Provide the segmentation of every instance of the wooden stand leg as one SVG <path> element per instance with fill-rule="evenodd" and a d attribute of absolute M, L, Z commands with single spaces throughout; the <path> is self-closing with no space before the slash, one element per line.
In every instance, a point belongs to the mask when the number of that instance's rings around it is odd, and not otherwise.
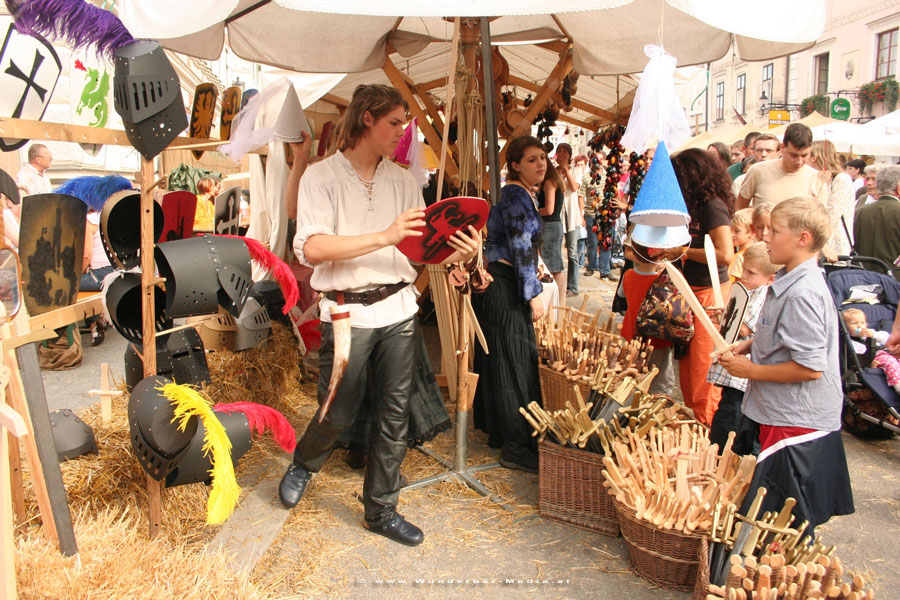
<path fill-rule="evenodd" d="M 47 496 L 57 539 L 62 555 L 72 556 L 78 553 L 73 525 L 53 435 L 40 368 L 36 344 L 32 343 L 15 349 L 15 355 L 10 350 L 7 356 L 15 358 L 18 364 L 18 369 L 12 372 L 9 389 L 11 394 L 20 394 L 28 412 L 18 411 L 31 427 L 30 436 L 25 442 L 25 448 L 30 451 L 29 444 L 36 447 L 41 468 L 40 475 L 34 477 L 36 491 L 39 484 L 43 487 Z M 17 325 L 21 322 L 21 318 L 17 316 Z M 39 492 L 38 497 L 40 507 L 41 496 Z"/>
<path fill-rule="evenodd" d="M 155 480 L 147 474 L 147 487 L 149 506 L 149 533 L 150 539 L 154 539 L 158 534 L 160 530 L 161 522 L 163 482 Z"/>
<path fill-rule="evenodd" d="M 152 161 L 142 157 L 141 228 L 142 307 L 143 325 L 142 330 L 144 377 L 156 375 L 155 308 L 154 300 L 155 288 L 155 274 L 154 251 L 155 241 L 153 237 L 154 228 L 152 187 L 150 183 L 154 180 L 154 169 Z M 161 521 L 161 510 L 163 483 L 155 480 L 147 475 L 147 489 L 149 505 L 149 539 L 154 539 L 159 532 Z"/>
<path fill-rule="evenodd" d="M 36 495 L 45 535 L 49 541 L 58 545 L 59 541 L 56 525 L 53 514 L 46 482 L 43 476 L 44 471 L 42 467 L 34 435 L 34 429 L 26 401 L 22 382 L 19 373 L 18 365 L 12 352 L 8 351 L 4 361 L 12 372 L 9 388 L 10 406 L 25 419 L 29 434 L 24 439 L 25 454 L 31 472 Z"/>
<path fill-rule="evenodd" d="M 11 433 L 7 433 L 9 440 L 8 448 L 9 478 L 11 486 L 12 503 L 17 533 L 23 533 L 27 516 L 25 507 L 22 471 L 21 468 L 21 459 L 18 439 L 14 438 Z"/>
<path fill-rule="evenodd" d="M 6 429 L 0 426 L 0 570 L 0 599 L 16 599 L 14 526 L 11 506 L 12 497 L 10 477 L 11 471 L 6 468 L 10 457 L 9 448 L 17 444 L 11 433 L 7 434 Z"/>
<path fill-rule="evenodd" d="M 109 423 L 111 419 L 112 406 L 112 400 L 110 395 L 103 395 L 101 398 L 101 415 L 103 423 Z M 101 391 L 105 392 L 110 390 L 109 367 L 107 363 L 102 363 L 101 368 Z"/>

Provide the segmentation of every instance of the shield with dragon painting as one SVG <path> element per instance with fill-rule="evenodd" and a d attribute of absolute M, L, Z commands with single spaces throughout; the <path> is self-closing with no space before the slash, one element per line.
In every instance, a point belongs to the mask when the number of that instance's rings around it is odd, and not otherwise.
<path fill-rule="evenodd" d="M 213 124 L 218 91 L 214 84 L 210 83 L 202 83 L 197 86 L 195 91 L 192 108 L 189 131 L 191 137 L 205 139 L 209 139 Z M 204 154 L 204 150 L 191 150 L 195 159 L 200 160 Z"/>
<path fill-rule="evenodd" d="M 0 50 L 0 116 L 36 120 L 42 119 L 59 78 L 62 66 L 57 52 L 44 38 L 19 34 L 15 29 L 10 18 L 3 16 L 0 20 L 0 32 L 5 32 Z M 0 151 L 8 152 L 23 147 L 29 140 L 0 138 Z"/>
<path fill-rule="evenodd" d="M 240 108 L 241 104 L 242 89 L 238 86 L 233 86 L 226 89 L 223 94 L 222 103 L 220 131 L 220 140 L 225 141 L 230 140 L 232 122 Z"/>
<path fill-rule="evenodd" d="M 70 72 L 70 88 L 71 118 L 73 124 L 100 128 L 104 128 L 109 125 L 112 102 L 111 80 L 113 76 L 100 59 L 92 52 L 87 52 L 80 56 L 73 56 Z M 83 150 L 92 156 L 97 156 L 103 144 L 79 143 Z"/>
<path fill-rule="evenodd" d="M 449 257 L 455 250 L 446 242 L 455 232 L 461 230 L 468 234 L 468 225 L 472 226 L 477 230 L 481 230 L 486 224 L 489 212 L 489 206 L 485 200 L 480 198 L 463 196 L 444 199 L 425 208 L 425 226 L 416 229 L 423 234 L 419 236 L 411 236 L 406 238 L 397 245 L 398 250 L 415 262 L 427 264 L 437 264 Z"/>

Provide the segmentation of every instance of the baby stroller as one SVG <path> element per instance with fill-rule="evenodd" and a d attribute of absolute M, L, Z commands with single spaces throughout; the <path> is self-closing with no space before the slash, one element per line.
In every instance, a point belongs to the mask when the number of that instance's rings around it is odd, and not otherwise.
<path fill-rule="evenodd" d="M 874 348 L 870 343 L 866 354 L 857 355 L 853 347 L 850 332 L 839 314 L 840 339 L 839 352 L 844 407 L 842 420 L 846 429 L 859 437 L 869 439 L 883 439 L 900 432 L 900 395 L 888 384 L 881 369 L 868 367 L 874 355 Z M 855 256 L 851 257 L 841 256 L 846 266 L 826 265 L 826 279 L 838 311 L 856 307 L 865 314 L 869 328 L 882 331 L 891 331 L 900 299 L 900 283 L 891 276 L 861 268 L 866 264 L 877 264 L 890 274 L 890 267 L 877 258 Z M 876 297 L 871 301 L 849 301 L 854 292 L 871 285 L 881 286 L 875 289 Z"/>

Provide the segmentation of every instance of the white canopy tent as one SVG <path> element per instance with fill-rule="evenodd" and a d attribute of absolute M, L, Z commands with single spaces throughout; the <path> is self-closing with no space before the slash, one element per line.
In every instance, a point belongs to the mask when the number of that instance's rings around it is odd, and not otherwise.
<path fill-rule="evenodd" d="M 508 16 L 491 17 L 491 43 L 503 46 L 502 55 L 508 60 L 519 100 L 536 91 L 554 68 L 568 41 L 572 44 L 572 69 L 581 75 L 574 110 L 562 117 L 587 126 L 627 118 L 636 81 L 630 77 L 599 77 L 641 72 L 646 64 L 643 46 L 649 43 L 662 44 L 678 61 L 679 66 L 701 64 L 721 58 L 734 44 L 743 60 L 762 60 L 799 51 L 812 45 L 825 26 L 825 0 L 799 0 L 786 4 L 777 0 L 760 0 L 749 15 L 744 2 L 714 0 L 556 0 L 549 14 L 546 0 L 467 0 L 445 3 L 426 3 L 410 0 L 387 2 L 380 0 L 195 0 L 189 4 L 179 0 L 118 0 L 119 15 L 135 36 L 158 39 L 170 50 L 209 60 L 219 58 L 227 38 L 230 48 L 243 59 L 302 73 L 351 73 L 332 91 L 336 97 L 348 98 L 358 83 L 388 83 L 381 69 L 389 55 L 403 73 L 418 85 L 440 87 L 446 74 L 452 26 L 446 17 Z M 776 28 L 766 15 L 778 13 L 781 17 Z"/>

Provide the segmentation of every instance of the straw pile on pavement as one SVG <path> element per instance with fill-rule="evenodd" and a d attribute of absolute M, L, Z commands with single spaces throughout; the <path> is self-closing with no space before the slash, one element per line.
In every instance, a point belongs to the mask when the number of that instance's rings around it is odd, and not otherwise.
<path fill-rule="evenodd" d="M 290 329 L 277 322 L 272 322 L 272 337 L 264 346 L 239 352 L 207 352 L 207 360 L 212 382 L 203 387 L 205 392 L 215 403 L 226 403 L 252 401 L 275 408 L 291 420 L 291 414 L 300 406 L 308 403 L 308 398 L 300 392 L 300 384 L 304 381 L 300 368 L 302 359 L 298 350 L 296 338 Z"/>
<path fill-rule="evenodd" d="M 24 600 L 54 598 L 65 598 L 71 600 L 93 598 L 126 598 L 136 600 L 219 598 L 232 598 L 238 600 L 262 600 L 279 597 L 250 582 L 247 576 L 235 574 L 224 553 L 208 553 L 201 556 L 182 542 L 160 539 L 149 541 L 139 532 L 146 529 L 146 520 L 132 511 L 122 512 L 108 506 L 94 514 L 83 511 L 75 516 L 75 530 L 79 548 L 78 556 L 64 558 L 54 546 L 47 543 L 41 532 L 34 530 L 18 540 L 16 551 L 18 597 Z"/>

